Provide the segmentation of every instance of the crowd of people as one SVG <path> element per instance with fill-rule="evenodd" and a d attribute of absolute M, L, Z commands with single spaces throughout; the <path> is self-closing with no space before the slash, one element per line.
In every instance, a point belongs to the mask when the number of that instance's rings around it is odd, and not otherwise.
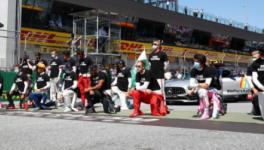
<path fill-rule="evenodd" d="M 169 62 L 167 54 L 163 51 L 160 40 L 154 40 L 152 44 L 153 51 L 149 56 L 148 61 L 137 61 L 134 67 L 136 68 L 135 81 L 133 81 L 131 69 L 127 66 L 125 61 L 120 59 L 115 62 L 116 76 L 112 79 L 107 70 L 94 63 L 90 57 L 85 55 L 83 51 L 77 52 L 78 62 L 73 59 L 68 51 L 64 53 L 64 57 L 61 61 L 56 52 L 51 52 L 52 61 L 48 62 L 40 57 L 42 56 L 38 54 L 34 63 L 27 57 L 23 58 L 18 66 L 17 73 L 11 88 L 7 95 L 9 104 L 6 109 L 15 109 L 13 97 L 15 95 L 19 96 L 20 103 L 19 107 L 28 110 L 30 104 L 33 106 L 33 111 L 37 111 L 41 109 L 50 109 L 53 105 L 55 108 L 64 106 L 64 112 L 77 111 L 84 109 L 86 114 L 92 113 L 96 112 L 94 104 L 99 103 L 103 103 L 104 112 L 109 113 L 116 112 L 133 108 L 134 110 L 129 117 L 136 117 L 144 114 L 140 109 L 141 102 L 145 103 L 150 105 L 151 115 L 156 116 L 163 116 L 169 113 L 168 107 L 166 105 L 166 98 L 164 88 L 165 81 L 164 76 L 165 70 L 168 68 Z M 219 78 L 220 74 L 215 67 L 206 65 L 207 60 L 205 55 L 199 54 L 195 54 L 193 58 L 193 67 L 190 73 L 191 74 L 189 87 L 190 91 L 189 95 L 197 94 L 200 102 L 198 110 L 198 114 L 202 119 L 217 118 L 224 113 L 221 103 L 221 99 L 217 94 L 217 90 L 221 89 Z M 260 115 L 260 110 L 257 98 L 258 93 L 264 91 L 264 54 L 263 50 L 254 49 L 251 52 L 253 59 L 252 63 L 248 69 L 248 81 L 252 90 L 248 97 L 252 99 L 254 111 L 256 115 Z M 32 81 L 32 73 L 36 70 L 36 78 Z M 133 100 L 133 104 L 132 108 L 128 100 L 130 96 Z M 3 86 L 3 79 L 0 77 L 0 90 Z M 150 65 L 150 69 L 146 68 L 148 62 Z M 135 82 L 134 87 L 132 82 Z"/>
<path fill-rule="evenodd" d="M 64 52 L 62 61 L 55 51 L 51 52 L 51 59 L 49 62 L 42 58 L 41 54 L 37 54 L 35 61 L 31 61 L 26 55 L 21 61 L 20 64 L 15 67 L 16 76 L 13 81 L 12 87 L 7 93 L 8 104 L 6 109 L 16 109 L 14 102 L 14 96 L 18 96 L 20 101 L 19 103 L 19 107 L 28 110 L 29 107 L 33 107 L 33 111 L 37 111 L 41 109 L 50 109 L 64 106 L 64 112 L 85 110 L 85 114 L 92 113 L 96 113 L 94 104 L 99 103 L 103 104 L 105 113 L 122 111 L 131 108 L 128 101 L 128 97 L 133 97 L 134 111 L 131 115 L 132 118 L 142 114 L 139 108 L 141 101 L 151 104 L 151 109 L 152 115 L 165 115 L 163 111 L 165 108 L 163 91 L 164 87 L 164 71 L 168 64 L 168 59 L 166 53 L 162 51 L 160 41 L 156 40 L 153 44 L 153 52 L 151 55 L 149 60 L 152 66 L 150 71 L 145 69 L 143 63 L 141 64 L 141 68 L 137 67 L 138 72 L 136 76 L 136 86 L 132 87 L 131 71 L 124 60 L 120 59 L 115 63 L 116 77 L 112 80 L 109 70 L 104 69 L 101 65 L 93 63 L 91 57 L 85 55 L 83 51 L 77 51 L 78 61 L 72 58 L 69 51 Z M 147 96 L 147 100 L 141 98 L 143 95 Z M 1 80 L 0 88 L 4 87 Z M 33 77 L 34 72 L 36 72 L 36 77 Z M 163 109 L 160 112 L 160 105 Z M 119 98 L 112 98 L 116 96 Z M 153 90 L 153 85 L 155 86 Z"/>

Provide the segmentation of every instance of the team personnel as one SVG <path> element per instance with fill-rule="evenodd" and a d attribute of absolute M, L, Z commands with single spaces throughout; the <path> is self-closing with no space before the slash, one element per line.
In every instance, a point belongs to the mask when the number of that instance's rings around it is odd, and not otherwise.
<path fill-rule="evenodd" d="M 165 70 L 166 70 L 169 64 L 169 62 L 167 54 L 162 50 L 161 41 L 159 40 L 154 40 L 153 43 L 152 47 L 153 51 L 149 56 L 149 60 L 151 64 L 151 68 L 150 70 L 154 76 L 157 80 L 162 90 L 165 99 L 164 86 L 165 82 L 164 77 Z"/>
<path fill-rule="evenodd" d="M 27 101 L 25 101 L 25 99 L 28 95 L 28 90 L 29 84 L 27 75 L 21 71 L 19 71 L 19 72 L 15 78 L 10 91 L 7 95 L 9 104 L 8 103 L 7 109 L 15 109 L 15 107 L 14 102 L 12 98 L 14 95 L 18 95 L 20 99 L 20 108 L 22 108 L 22 104 L 24 103 L 24 107 L 27 111 L 28 107 Z"/>
<path fill-rule="evenodd" d="M 205 108 L 201 117 L 201 119 L 209 119 L 210 115 L 209 114 L 209 104 L 210 106 L 208 94 L 209 90 L 214 88 L 218 89 L 220 88 L 216 86 L 215 76 L 216 78 L 216 70 L 213 68 L 206 65 L 206 58 L 204 55 L 200 54 L 195 54 L 193 59 L 194 63 L 193 69 L 191 71 L 190 86 L 193 90 L 194 91 L 192 92 L 197 91 L 199 97 L 201 102 L 205 105 Z"/>
<path fill-rule="evenodd" d="M 76 69 L 76 64 L 74 60 L 75 59 L 72 59 L 70 55 L 70 51 L 65 51 L 64 53 L 64 57 L 63 68 L 65 69 L 67 67 L 71 67 L 74 72 L 76 72 L 77 68 Z"/>
<path fill-rule="evenodd" d="M 143 113 L 140 109 L 140 105 L 142 101 L 143 102 L 149 104 L 150 104 L 151 110 L 151 115 L 155 116 L 164 115 L 163 112 L 159 112 L 159 110 L 162 110 L 160 106 L 164 103 L 161 89 L 156 79 L 149 70 L 145 70 L 144 66 L 144 62 L 140 61 L 136 64 L 137 71 L 136 78 L 136 89 L 131 92 L 130 93 L 130 94 L 133 98 L 134 111 L 133 112 L 130 116 L 131 117 L 135 117 L 141 115 L 143 115 Z"/>
<path fill-rule="evenodd" d="M 62 92 L 64 99 L 65 107 L 64 112 L 77 111 L 78 111 L 74 106 L 75 103 L 77 98 L 76 87 L 77 89 L 77 78 L 76 73 L 71 70 L 71 68 L 67 68 L 65 71 L 64 80 L 62 88 Z"/>
<path fill-rule="evenodd" d="M 48 74 L 50 78 L 50 100 L 54 102 L 57 102 L 57 93 L 59 92 L 58 87 L 58 83 L 59 85 L 60 78 L 62 71 L 62 63 L 60 59 L 58 57 L 55 51 L 54 51 L 50 53 L 52 54 L 51 55 L 52 61 L 51 59 L 50 64 Z"/>
<path fill-rule="evenodd" d="M 260 49 L 259 52 L 260 54 L 260 58 L 259 58 L 253 62 L 252 67 L 252 77 L 253 85 L 254 83 L 256 90 L 257 88 L 257 92 L 255 93 L 259 94 L 259 92 L 263 92 L 264 90 L 264 50 L 262 49 Z M 254 101 L 255 105 L 259 105 L 259 102 L 256 98 Z M 261 114 L 261 110 L 259 110 L 259 114 Z M 256 109 L 255 111 L 257 111 Z"/>
<path fill-rule="evenodd" d="M 32 63 L 26 54 L 19 65 L 20 70 L 28 76 L 29 80 L 31 80 L 31 78 L 33 71 L 31 66 L 35 65 L 33 63 L 33 61 Z"/>
<path fill-rule="evenodd" d="M 117 71 L 117 76 L 112 84 L 112 92 L 117 94 L 119 98 L 121 105 L 121 110 L 127 110 L 128 108 L 127 102 L 127 98 L 129 91 L 129 90 L 131 86 L 131 75 L 130 70 L 127 66 L 126 68 L 125 61 L 123 60 L 119 60 L 116 65 Z M 116 101 L 115 104 L 117 103 Z"/>
<path fill-rule="evenodd" d="M 90 67 L 93 63 L 90 57 L 86 56 L 86 58 L 83 51 L 79 51 L 81 52 L 78 52 L 79 58 L 79 65 L 78 69 L 79 75 L 78 82 L 78 86 L 81 97 L 82 102 L 84 106 L 86 106 L 86 102 L 87 102 L 86 98 L 85 89 L 87 89 L 89 88 L 90 80 L 90 76 L 89 71 Z"/>
<path fill-rule="evenodd" d="M 37 70 L 38 72 L 34 89 L 34 92 L 31 93 L 29 97 L 29 99 L 33 99 L 35 107 L 36 108 L 32 111 L 37 111 L 42 108 L 43 109 L 45 109 L 45 105 L 44 107 L 47 97 L 47 93 L 50 87 L 50 80 L 49 76 L 45 73 L 46 67 L 44 64 L 40 63 L 37 66 L 38 70 Z M 41 100 L 43 100 L 43 104 L 41 104 Z"/>
<path fill-rule="evenodd" d="M 260 115 L 260 110 L 258 102 L 258 91 L 257 86 L 256 88 L 252 81 L 252 66 L 255 61 L 261 57 L 261 53 L 260 53 L 259 49 L 252 49 L 250 52 L 250 53 L 252 57 L 252 63 L 248 66 L 247 70 L 247 74 L 248 80 L 251 90 L 248 94 L 248 97 L 247 97 L 251 102 L 252 100 L 252 106 L 253 104 L 252 112 L 250 112 L 254 115 Z"/>
<path fill-rule="evenodd" d="M 85 114 L 90 113 L 95 113 L 94 104 L 97 103 L 102 102 L 102 100 L 104 96 L 104 91 L 107 90 L 107 79 L 106 74 L 101 71 L 98 71 L 98 67 L 97 65 L 93 65 L 91 68 L 91 75 L 90 80 L 91 78 L 90 87 L 87 89 L 85 89 L 86 94 L 88 102 L 88 106 L 86 107 Z"/>
<path fill-rule="evenodd" d="M 42 58 L 42 54 L 40 53 L 36 53 L 35 56 L 35 61 L 34 59 L 33 63 L 29 63 L 29 65 L 30 69 L 35 70 L 33 71 L 37 70 L 37 65 L 40 63 L 42 63 L 46 66 L 48 66 L 48 64 L 46 60 Z"/>

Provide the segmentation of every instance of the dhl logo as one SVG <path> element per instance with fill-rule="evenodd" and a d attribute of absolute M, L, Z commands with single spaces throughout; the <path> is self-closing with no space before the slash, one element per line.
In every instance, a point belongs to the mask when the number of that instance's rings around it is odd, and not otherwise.
<path fill-rule="evenodd" d="M 123 42 L 119 43 L 122 44 L 120 46 L 121 50 L 132 51 L 142 51 L 144 48 L 144 44 L 133 43 L 127 42 Z"/>
<path fill-rule="evenodd" d="M 26 42 L 29 44 L 34 44 L 50 46 L 54 46 L 67 47 L 69 46 L 68 42 L 69 42 L 71 38 L 70 39 L 70 34 L 66 33 L 53 32 L 41 30 L 30 29 L 26 28 L 22 28 L 21 33 L 21 39 L 20 37 L 21 43 L 25 43 Z"/>
<path fill-rule="evenodd" d="M 59 47 L 68 48 L 71 44 L 71 35 L 68 33 L 55 32 L 35 29 L 27 28 L 22 28 L 21 35 L 21 43 L 25 43 L 26 40 L 28 44 L 34 44 L 49 47 Z M 192 58 L 194 54 L 199 53 L 206 55 L 209 59 L 218 59 L 233 62 L 248 62 L 250 58 L 249 56 L 230 54 L 232 53 L 225 53 L 208 51 L 196 49 L 188 48 L 188 49 L 180 47 L 174 46 L 163 46 L 163 50 L 171 57 L 179 57 Z M 130 41 L 122 40 L 116 40 L 113 44 L 119 45 L 118 50 L 124 53 L 133 54 L 139 53 L 143 50 L 145 49 L 147 53 L 151 52 L 152 46 L 150 43 L 146 43 Z M 96 46 L 96 38 L 93 36 L 86 38 L 86 43 L 88 47 L 89 50 L 93 50 Z M 80 39 L 80 41 L 76 42 L 76 47 L 81 48 L 83 47 L 85 39 Z M 48 52 L 49 49 L 45 48 Z"/>
<path fill-rule="evenodd" d="M 138 52 L 136 51 L 140 52 L 145 49 L 147 50 L 145 51 L 150 51 L 151 49 L 151 44 L 136 42 L 126 41 L 122 40 L 120 43 L 120 49 L 123 51 L 131 51 Z M 167 52 L 169 52 L 173 51 L 173 47 L 165 46 L 163 46 L 163 50 Z"/>

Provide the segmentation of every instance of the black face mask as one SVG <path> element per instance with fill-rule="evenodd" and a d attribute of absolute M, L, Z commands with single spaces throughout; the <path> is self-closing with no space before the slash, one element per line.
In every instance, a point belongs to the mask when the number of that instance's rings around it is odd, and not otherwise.
<path fill-rule="evenodd" d="M 70 70 L 65 70 L 65 74 L 69 75 L 71 72 Z"/>
<path fill-rule="evenodd" d="M 116 71 L 120 71 L 122 69 L 120 67 L 116 67 Z"/>
<path fill-rule="evenodd" d="M 95 76 L 99 73 L 96 71 L 95 71 L 91 73 L 94 77 Z"/>

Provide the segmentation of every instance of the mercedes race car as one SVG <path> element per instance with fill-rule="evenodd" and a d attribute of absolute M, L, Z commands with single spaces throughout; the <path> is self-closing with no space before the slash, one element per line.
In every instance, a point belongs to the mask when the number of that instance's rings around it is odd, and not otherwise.
<path fill-rule="evenodd" d="M 168 104 L 174 102 L 197 102 L 198 104 L 198 97 L 199 96 L 195 95 L 190 96 L 188 87 L 189 87 L 189 79 L 170 79 L 165 82 L 165 87 L 166 101 Z M 240 84 L 242 77 L 229 75 L 231 74 L 229 71 L 225 70 L 225 75 L 220 78 L 219 79 L 220 84 L 222 89 L 218 90 L 218 94 L 221 96 L 224 101 L 227 100 L 236 100 L 241 98 L 245 98 L 249 90 L 243 89 L 240 88 Z"/>

